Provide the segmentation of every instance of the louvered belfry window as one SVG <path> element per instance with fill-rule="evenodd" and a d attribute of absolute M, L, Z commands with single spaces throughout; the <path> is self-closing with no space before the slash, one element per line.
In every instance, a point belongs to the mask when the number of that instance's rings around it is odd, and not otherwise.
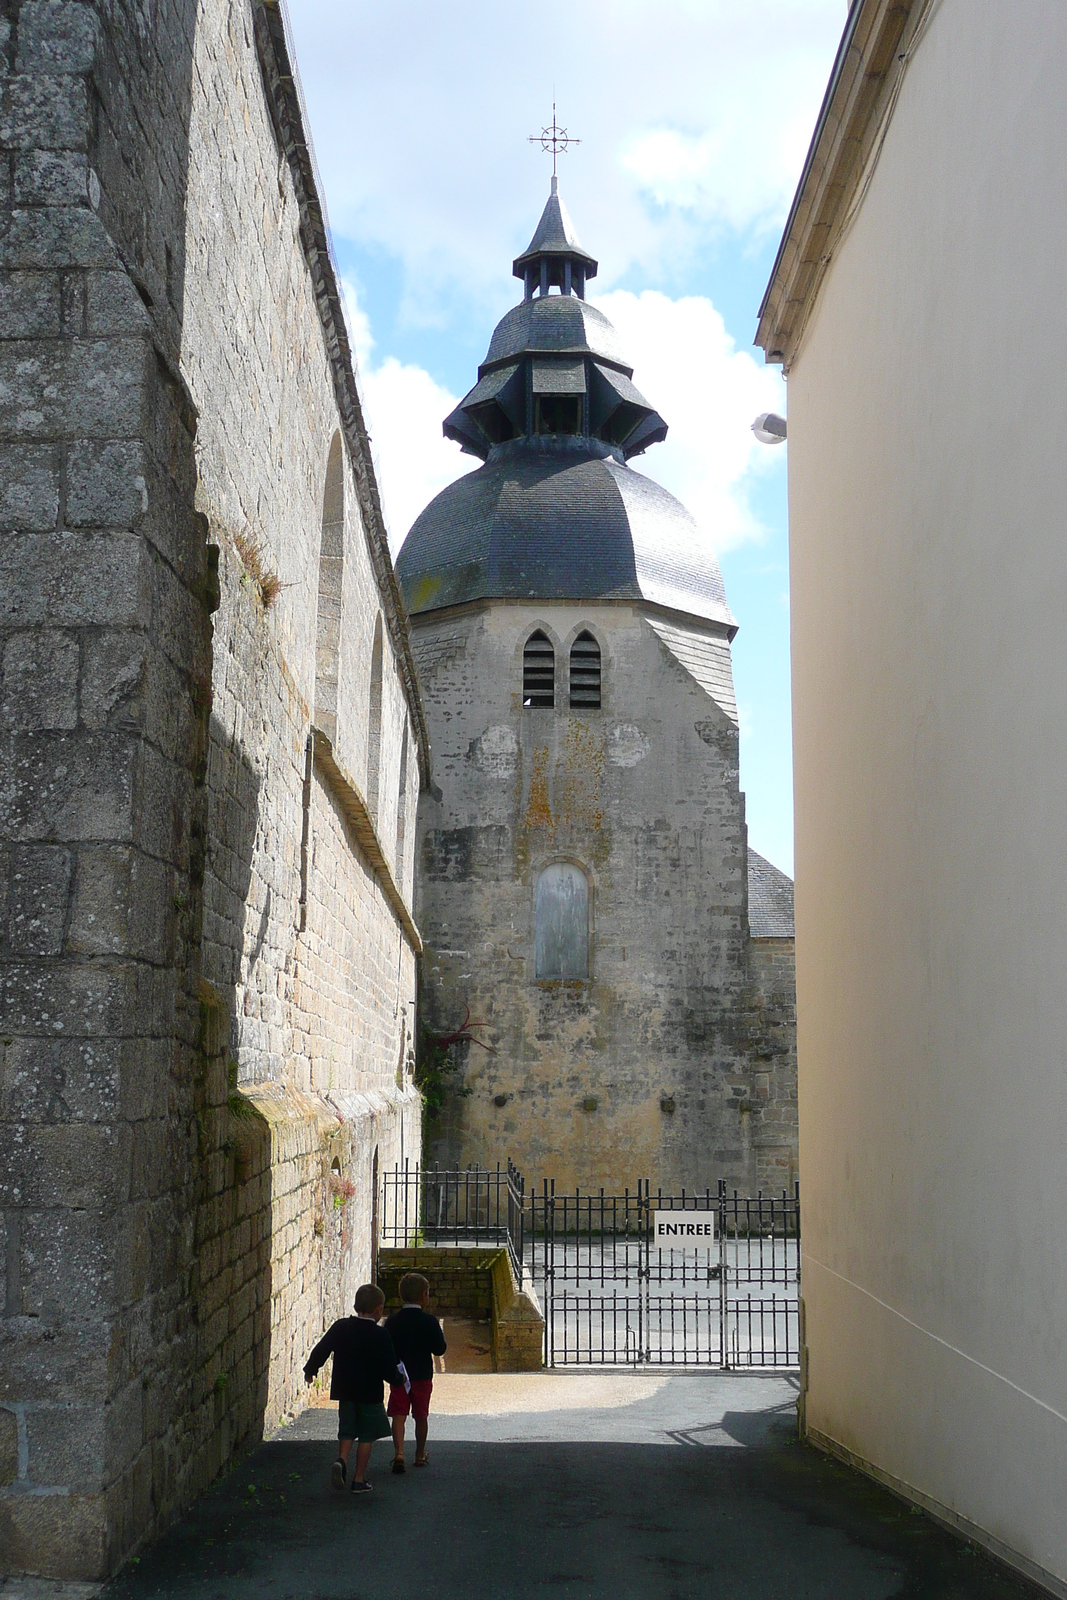
<path fill-rule="evenodd" d="M 527 639 L 523 653 L 523 706 L 535 708 L 554 708 L 554 697 L 555 662 L 552 644 L 541 630 L 537 630 Z"/>
<path fill-rule="evenodd" d="M 570 656 L 570 705 L 572 709 L 591 708 L 601 708 L 601 653 L 598 643 L 588 631 L 584 631 L 575 639 Z"/>

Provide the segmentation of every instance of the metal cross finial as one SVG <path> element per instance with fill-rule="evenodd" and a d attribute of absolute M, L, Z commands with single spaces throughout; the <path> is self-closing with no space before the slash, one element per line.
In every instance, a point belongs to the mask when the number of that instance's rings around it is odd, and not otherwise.
<path fill-rule="evenodd" d="M 565 128 L 558 126 L 556 119 L 556 104 L 553 100 L 553 120 L 550 126 L 544 128 L 539 136 L 529 136 L 528 142 L 539 143 L 544 151 L 553 155 L 553 178 L 557 177 L 557 157 L 559 153 L 565 153 L 570 145 L 580 143 L 580 139 L 568 136 Z"/>

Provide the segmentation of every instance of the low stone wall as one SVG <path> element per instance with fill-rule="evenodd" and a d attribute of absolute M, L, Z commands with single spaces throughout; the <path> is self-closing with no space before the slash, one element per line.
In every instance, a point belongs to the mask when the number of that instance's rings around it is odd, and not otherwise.
<path fill-rule="evenodd" d="M 379 1250 L 377 1280 L 385 1293 L 389 1311 L 400 1307 L 399 1281 L 407 1271 L 421 1272 L 430 1282 L 433 1311 L 440 1316 L 491 1320 L 493 1370 L 505 1372 L 539 1370 L 543 1364 L 544 1321 L 537 1299 L 529 1285 L 517 1285 L 507 1249 L 422 1248 Z"/>
<path fill-rule="evenodd" d="M 400 1307 L 399 1283 L 404 1274 L 410 1271 L 422 1273 L 430 1281 L 432 1309 L 439 1316 L 488 1321 L 492 1314 L 492 1263 L 501 1252 L 498 1247 L 477 1249 L 426 1247 L 407 1249 L 381 1249 L 378 1253 L 377 1281 L 386 1295 L 387 1308 L 390 1312 Z"/>
<path fill-rule="evenodd" d="M 505 1372 L 540 1370 L 543 1365 L 544 1319 L 532 1287 L 527 1283 L 521 1286 L 516 1283 L 507 1250 L 502 1250 L 493 1261 L 491 1271 L 493 1293 L 492 1346 L 494 1370 Z"/>

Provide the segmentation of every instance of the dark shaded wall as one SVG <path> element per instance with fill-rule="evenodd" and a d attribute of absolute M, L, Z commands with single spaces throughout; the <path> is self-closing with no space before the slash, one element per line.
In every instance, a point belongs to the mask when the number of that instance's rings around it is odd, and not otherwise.
<path fill-rule="evenodd" d="M 2 712 L 0 807 L 3 1219 L 7 1287 L 0 1333 L 0 1544 L 5 1569 L 96 1576 L 183 1494 L 180 1414 L 188 1389 L 192 1327 L 189 1218 L 198 1179 L 193 1117 L 199 1025 L 197 949 L 205 859 L 204 794 L 211 659 L 206 527 L 194 509 L 196 411 L 177 371 L 195 6 L 171 4 L 149 25 L 134 6 L 33 3 L 4 8 L 4 209 L 0 250 L 0 365 Z"/>
<path fill-rule="evenodd" d="M 0 465 L 0 1257 L 6 1268 L 0 1335 L 0 1572 L 99 1579 L 167 1522 L 224 1464 L 305 1396 L 299 1367 L 308 1346 L 370 1270 L 373 1168 L 419 1148 L 419 1105 L 410 1074 L 417 937 L 409 915 L 414 830 L 400 843 L 425 764 L 402 618 L 391 585 L 347 350 L 333 314 L 280 15 L 268 2 L 129 5 L 36 0 L 3 8 L 0 98 Z M 335 627 L 330 768 L 307 758 L 315 724 L 320 544 L 330 460 Z M 366 819 L 371 648 L 381 631 L 378 834 Z"/>

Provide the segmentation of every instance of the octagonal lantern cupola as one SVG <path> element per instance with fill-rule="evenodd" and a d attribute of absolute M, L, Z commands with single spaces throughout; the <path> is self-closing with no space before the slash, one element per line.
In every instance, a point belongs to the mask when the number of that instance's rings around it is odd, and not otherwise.
<path fill-rule="evenodd" d="M 631 460 L 667 434 L 667 423 L 633 384 L 633 372 L 614 327 L 602 311 L 584 298 L 598 264 L 579 242 L 553 179 L 551 193 L 529 246 L 512 264 L 525 292 L 496 326 L 473 388 L 443 422 L 443 433 L 483 463 L 444 488 L 417 517 L 397 558 L 396 569 L 411 616 L 482 599 L 518 598 L 640 600 L 721 625 L 730 638 L 735 628 L 712 545 L 686 509 L 665 488 L 634 470 Z"/>
<path fill-rule="evenodd" d="M 444 433 L 468 453 L 486 461 L 493 447 L 515 439 L 549 437 L 607 445 L 627 460 L 666 436 L 667 425 L 632 382 L 632 367 L 625 361 L 613 328 L 603 314 L 585 301 L 586 282 L 596 274 L 598 262 L 580 245 L 553 176 L 551 192 L 529 247 L 513 262 L 513 272 L 524 284 L 524 300 L 501 319 L 474 387 L 444 422 Z"/>
<path fill-rule="evenodd" d="M 596 276 L 598 264 L 579 244 L 573 225 L 558 192 L 558 178 L 552 175 L 550 196 L 529 246 L 513 263 L 513 276 L 524 280 L 526 300 L 532 299 L 536 292 L 546 296 L 554 286 L 567 296 L 572 293 L 584 300 L 586 280 Z"/>

